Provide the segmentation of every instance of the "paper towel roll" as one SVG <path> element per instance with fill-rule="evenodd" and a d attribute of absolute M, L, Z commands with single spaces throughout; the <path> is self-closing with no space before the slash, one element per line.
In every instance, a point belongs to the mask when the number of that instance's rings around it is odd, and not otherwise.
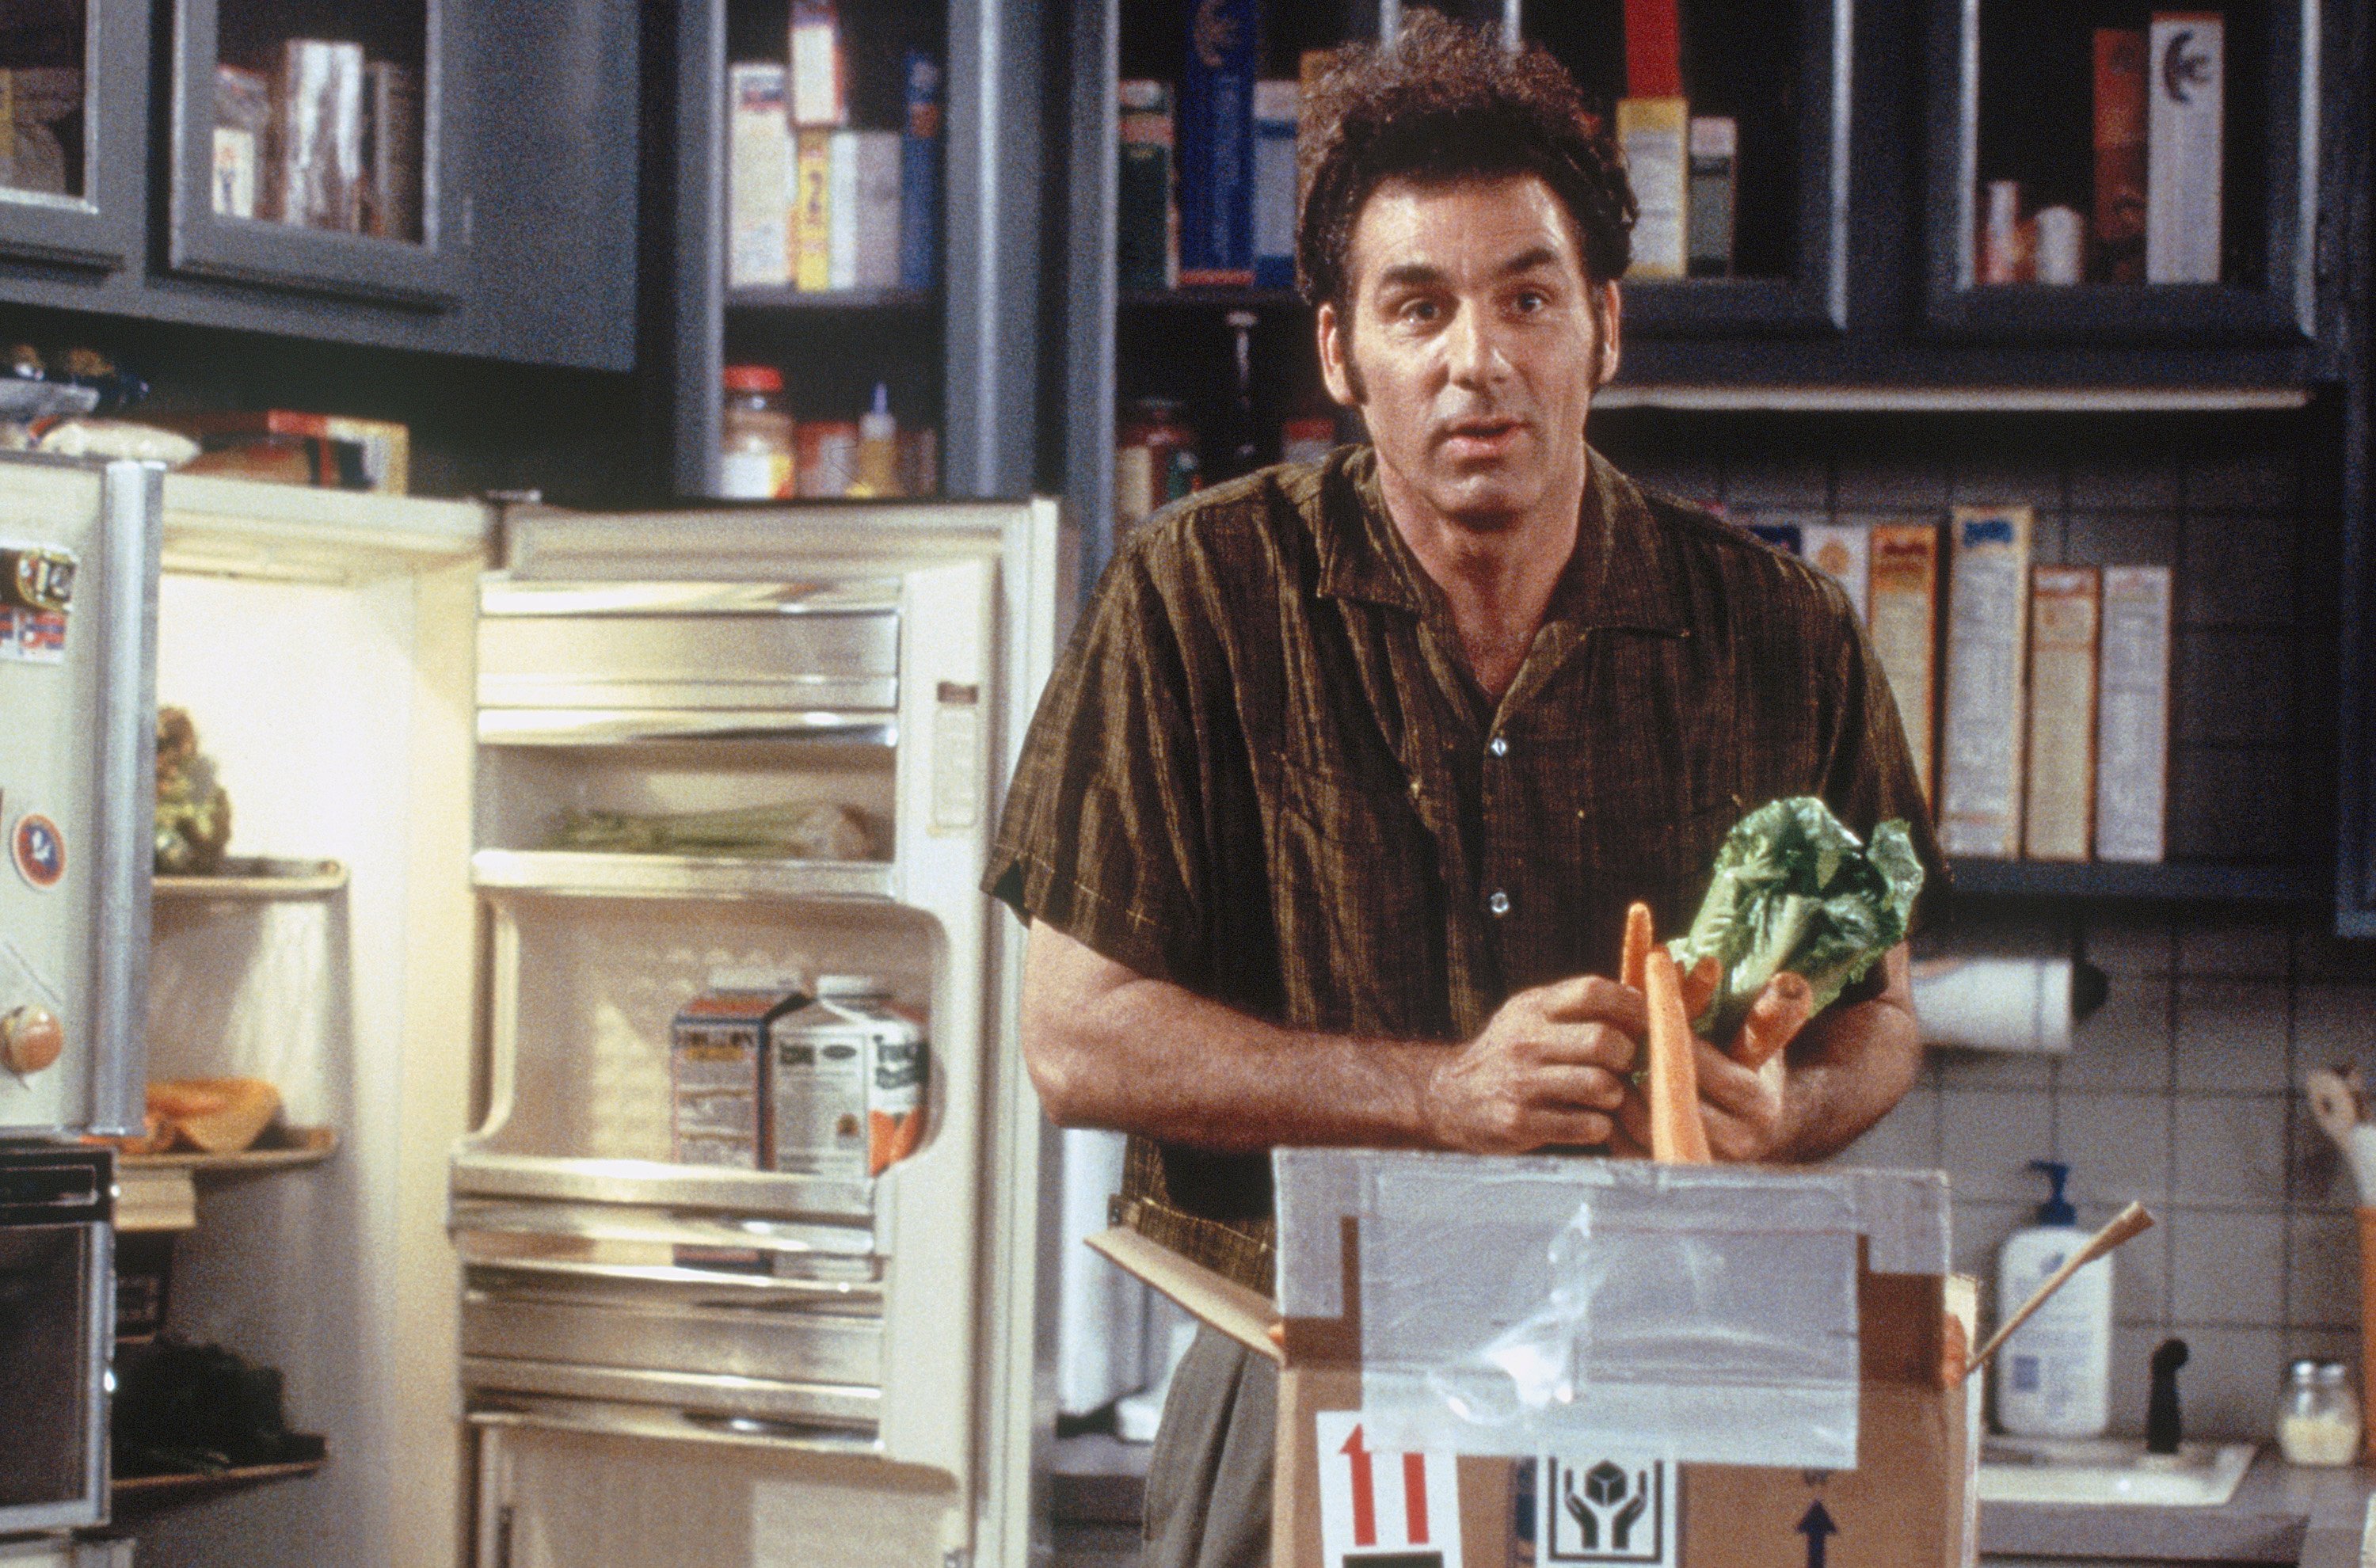
<path fill-rule="evenodd" d="M 2069 958 L 1943 957 L 1918 961 L 1912 968 L 1913 1004 L 1925 1044 L 1991 1051 L 2068 1052 L 2075 1016 L 2085 1009 L 2078 1004 L 2073 964 Z"/>

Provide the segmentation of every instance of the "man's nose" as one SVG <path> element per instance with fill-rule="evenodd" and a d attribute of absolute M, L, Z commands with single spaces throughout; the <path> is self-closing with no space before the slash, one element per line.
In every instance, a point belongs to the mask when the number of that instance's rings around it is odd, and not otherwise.
<path fill-rule="evenodd" d="M 1509 373 L 1509 363 L 1488 314 L 1476 304 L 1465 304 L 1457 310 L 1445 338 L 1452 380 L 1466 386 L 1490 384 Z"/>

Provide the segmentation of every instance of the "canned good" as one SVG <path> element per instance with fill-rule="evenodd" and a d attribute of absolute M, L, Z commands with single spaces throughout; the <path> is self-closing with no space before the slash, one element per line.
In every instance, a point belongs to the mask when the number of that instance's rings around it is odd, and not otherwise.
<path fill-rule="evenodd" d="M 1199 481 L 1195 433 L 1182 418 L 1182 404 L 1173 399 L 1149 397 L 1134 402 L 1117 441 L 1115 478 L 1116 522 L 1122 528 L 1133 526 L 1164 505 L 1194 491 Z"/>
<path fill-rule="evenodd" d="M 853 421 L 819 421 L 801 423 L 797 428 L 797 489 L 801 498 L 844 498 L 857 482 L 860 426 Z"/>
<path fill-rule="evenodd" d="M 769 1038 L 772 1170 L 849 1180 L 877 1175 L 921 1146 L 929 1075 L 929 1047 L 919 1020 L 891 1002 L 887 982 L 867 976 L 826 976 L 816 981 L 814 1001 L 771 1021 Z"/>
<path fill-rule="evenodd" d="M 1283 462 L 1316 462 L 1325 458 L 1336 444 L 1336 420 L 1326 416 L 1301 416 L 1285 422 L 1281 429 L 1280 457 Z"/>

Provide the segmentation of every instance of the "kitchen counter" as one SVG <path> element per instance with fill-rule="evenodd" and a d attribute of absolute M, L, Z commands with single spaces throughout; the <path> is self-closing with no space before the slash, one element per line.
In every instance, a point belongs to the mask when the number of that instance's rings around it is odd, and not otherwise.
<path fill-rule="evenodd" d="M 2203 1509 L 1997 1503 L 1983 1506 L 1979 1520 L 1984 1558 L 2049 1558 L 2156 1563 L 2198 1562 L 2299 1564 L 2299 1568 L 2359 1568 L 2362 1524 L 2376 1479 L 2367 1468 L 2311 1469 L 2292 1467 L 2265 1447 L 2228 1505 Z M 1115 1561 L 1114 1550 L 1135 1539 L 1148 1448 L 1099 1434 L 1064 1439 L 1056 1444 L 1051 1495 L 1060 1538 L 1059 1560 Z M 1063 1545 L 1066 1537 L 1095 1550 L 1076 1557 Z"/>
<path fill-rule="evenodd" d="M 2271 1447 L 2263 1449 L 2230 1503 L 2214 1509 L 1998 1503 L 1982 1505 L 1979 1540 L 1984 1558 L 2043 1556 L 2152 1562 L 2299 1564 L 2300 1568 L 2358 1568 L 2364 1515 L 2376 1479 L 2366 1468 L 2316 1469 L 2288 1467 Z"/>

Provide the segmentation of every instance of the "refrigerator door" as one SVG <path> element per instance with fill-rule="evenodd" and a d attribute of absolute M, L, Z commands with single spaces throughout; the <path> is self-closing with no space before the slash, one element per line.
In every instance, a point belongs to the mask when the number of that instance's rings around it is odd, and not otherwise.
<path fill-rule="evenodd" d="M 487 1117 L 455 1155 L 450 1220 L 465 1269 L 460 1377 L 479 1441 L 482 1562 L 535 1563 L 1027 1562 L 1044 1286 L 1041 1123 L 1013 1042 L 1019 933 L 979 888 L 1003 789 L 1061 636 L 1067 552 L 1053 504 L 752 508 L 630 517 L 517 511 L 505 518 L 506 568 L 481 587 L 476 884 L 487 918 Z M 674 1163 L 671 1039 L 683 1008 L 731 975 L 866 977 L 928 1029 L 921 1144 L 875 1175 L 747 1152 L 737 1168 Z M 841 849 L 701 836 L 820 811 L 851 830 Z M 765 1077 L 778 1134 L 790 1121 L 775 1038 Z"/>
<path fill-rule="evenodd" d="M 13 456 L 0 461 L 0 706 L 7 728 L 0 752 L 0 826 L 8 866 L 0 869 L 0 1137 L 139 1131 L 153 787 L 155 604 L 159 565 L 160 471 L 144 464 L 86 465 Z"/>

